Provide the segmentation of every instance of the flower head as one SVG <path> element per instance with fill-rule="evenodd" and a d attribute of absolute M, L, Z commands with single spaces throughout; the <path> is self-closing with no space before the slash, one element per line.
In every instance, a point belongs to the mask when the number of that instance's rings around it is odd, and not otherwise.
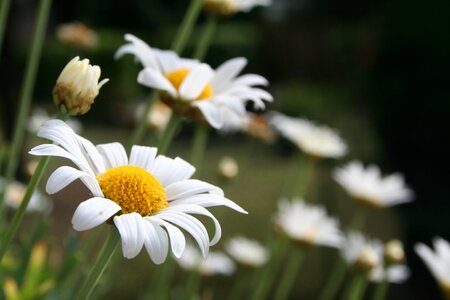
<path fill-rule="evenodd" d="M 373 269 L 382 264 L 383 260 L 383 246 L 380 240 L 371 240 L 366 237 L 362 234 L 358 232 L 353 231 L 348 234 L 345 240 L 342 244 L 341 253 L 346 262 L 350 265 L 360 270 L 369 271 Z"/>
<path fill-rule="evenodd" d="M 274 222 L 277 228 L 291 239 L 297 242 L 308 245 L 320 245 L 338 248 L 340 246 L 342 239 L 342 235 L 338 226 L 337 220 L 328 216 L 324 208 L 318 205 L 309 205 L 299 198 L 294 198 L 292 202 L 291 202 L 286 199 L 281 199 L 278 204 L 278 212 L 276 213 Z"/>
<path fill-rule="evenodd" d="M 21 204 L 26 192 L 26 185 L 22 183 L 15 181 L 10 183 L 4 187 L 5 181 L 1 178 L 0 183 L 1 189 L 5 188 L 5 204 L 10 208 L 14 209 L 18 209 Z M 38 191 L 34 191 L 27 206 L 26 211 L 29 212 L 38 212 L 46 214 L 50 212 L 52 208 L 51 202 L 43 195 Z"/>
<path fill-rule="evenodd" d="M 353 198 L 360 203 L 379 208 L 391 206 L 410 201 L 412 200 L 413 193 L 406 185 L 403 178 L 400 174 L 394 174 L 384 177 L 381 176 L 381 172 L 377 166 L 369 166 L 365 169 L 360 161 L 353 161 L 345 166 L 336 170 L 334 173 L 334 178 L 350 195 Z"/>
<path fill-rule="evenodd" d="M 219 15 L 227 16 L 241 11 L 246 12 L 250 11 L 253 7 L 258 6 L 268 6 L 272 4 L 272 0 L 204 0 L 204 9 L 209 12 Z"/>
<path fill-rule="evenodd" d="M 147 117 L 147 123 L 150 128 L 155 129 L 158 131 L 163 131 L 169 122 L 172 114 L 172 110 L 165 104 L 161 101 L 155 101 L 152 105 L 151 109 Z M 142 107 L 139 107 L 138 111 L 142 113 Z"/>
<path fill-rule="evenodd" d="M 98 42 L 98 37 L 95 31 L 94 31 L 86 25 L 80 22 L 73 22 L 59 25 L 56 30 L 56 35 L 59 41 L 63 43 L 68 44 L 77 48 L 86 49 L 92 49 L 96 47 Z"/>
<path fill-rule="evenodd" d="M 79 60 L 79 57 L 75 57 L 64 68 L 57 80 L 56 84 L 53 89 L 53 101 L 62 112 L 72 115 L 76 115 L 85 114 L 90 108 L 98 94 L 100 89 L 109 79 L 104 79 L 99 82 L 101 71 L 99 66 L 93 65 L 95 66 L 90 65 L 88 59 Z"/>
<path fill-rule="evenodd" d="M 162 155 L 157 155 L 157 148 L 133 146 L 129 158 L 120 143 L 103 144 L 95 146 L 89 141 L 78 135 L 65 123 L 59 120 L 49 120 L 43 126 L 37 135 L 53 142 L 53 144 L 44 144 L 31 149 L 30 154 L 64 157 L 71 160 L 78 168 L 63 166 L 54 171 L 48 180 L 45 190 L 50 194 L 55 194 L 77 179 L 81 180 L 91 192 L 92 197 L 80 203 L 73 216 L 72 223 L 75 230 L 82 231 L 91 229 L 111 219 L 119 231 L 122 241 L 122 249 L 124 257 L 133 258 L 145 247 L 151 259 L 158 264 L 163 262 L 167 255 L 169 244 L 174 255 L 179 258 L 185 249 L 185 237 L 179 227 L 189 233 L 198 244 L 203 255 L 207 256 L 209 246 L 217 243 L 221 236 L 220 222 L 205 208 L 223 205 L 243 213 L 247 212 L 230 200 L 226 199 L 220 188 L 199 180 L 190 179 L 195 171 L 194 167 L 180 158 L 172 159 Z M 207 216 L 215 223 L 215 234 L 211 241 L 203 224 L 190 214 Z"/>
<path fill-rule="evenodd" d="M 272 97 L 268 92 L 254 86 L 267 85 L 267 80 L 261 76 L 254 74 L 238 75 L 248 62 L 245 58 L 234 58 L 224 63 L 215 70 L 205 63 L 190 59 L 180 58 L 174 51 L 165 51 L 153 48 L 133 35 L 127 34 L 124 38 L 131 43 L 121 46 L 116 53 L 116 59 L 126 54 L 134 54 L 144 67 L 138 76 L 138 82 L 144 85 L 162 91 L 162 100 L 174 110 L 191 118 L 199 120 L 206 120 L 213 128 L 221 128 L 223 124 L 222 107 L 229 107 L 236 115 L 245 116 L 245 105 L 247 101 L 251 101 L 259 108 L 265 108 L 265 101 L 272 101 Z"/>
<path fill-rule="evenodd" d="M 439 237 L 435 237 L 433 241 L 434 251 L 430 248 L 424 244 L 420 243 L 415 245 L 415 251 L 421 258 L 425 263 L 432 274 L 438 282 L 448 299 L 450 299 L 450 243 L 447 241 Z"/>
<path fill-rule="evenodd" d="M 308 120 L 304 119 L 287 117 L 281 114 L 274 114 L 271 119 L 271 121 L 275 128 L 286 138 L 292 142 L 304 152 L 312 157 L 323 158 L 339 158 L 343 156 L 347 153 L 347 146 L 340 136 L 331 128 L 324 126 L 319 126 Z"/>
<path fill-rule="evenodd" d="M 387 242 L 384 247 L 384 255 L 385 261 L 389 264 L 400 264 L 404 262 L 405 260 L 405 253 L 404 249 L 403 244 L 400 240 L 392 240 L 388 242 Z"/>
<path fill-rule="evenodd" d="M 237 236 L 227 242 L 226 246 L 226 250 L 230 256 L 236 260 L 240 264 L 251 267 L 258 267 L 263 265 L 267 262 L 269 258 L 269 254 L 267 249 L 257 241 L 248 239 L 241 236 Z"/>
<path fill-rule="evenodd" d="M 371 282 L 380 283 L 384 281 L 385 279 L 390 283 L 400 284 L 407 280 L 410 275 L 410 270 L 406 265 L 402 265 L 393 265 L 387 266 L 385 270 L 383 265 L 377 265 L 368 275 L 368 277 Z"/>
<path fill-rule="evenodd" d="M 225 156 L 220 160 L 218 168 L 220 177 L 226 180 L 231 180 L 235 178 L 238 175 L 239 171 L 239 167 L 235 159 L 231 157 L 227 156 Z"/>

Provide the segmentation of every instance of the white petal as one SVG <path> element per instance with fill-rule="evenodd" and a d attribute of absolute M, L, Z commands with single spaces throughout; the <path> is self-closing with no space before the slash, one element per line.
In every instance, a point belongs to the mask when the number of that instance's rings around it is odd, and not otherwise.
<path fill-rule="evenodd" d="M 120 206 L 114 202 L 110 200 L 103 198 L 98 197 L 94 197 L 80 203 L 75 212 L 72 219 L 72 224 L 75 230 L 80 231 L 88 230 L 97 226 L 104 222 L 121 210 Z"/>
<path fill-rule="evenodd" d="M 192 100 L 197 98 L 201 93 L 212 77 L 213 73 L 211 67 L 206 64 L 200 64 L 190 71 L 190 73 L 186 77 L 181 84 L 179 88 L 179 93 L 182 99 Z"/>
<path fill-rule="evenodd" d="M 101 155 L 103 155 L 105 162 L 107 168 L 112 168 L 120 166 L 127 165 L 128 164 L 128 160 L 127 155 L 124 148 L 120 143 L 115 142 L 113 143 L 103 144 L 97 145 L 97 149 L 98 149 Z"/>
<path fill-rule="evenodd" d="M 62 166 L 54 171 L 49 178 L 46 185 L 46 192 L 50 194 L 54 194 L 58 192 L 70 184 L 77 179 L 81 178 L 94 196 L 99 197 L 103 197 L 103 194 L 95 178 L 91 175 L 87 173 L 73 168 L 68 166 Z"/>
<path fill-rule="evenodd" d="M 145 235 L 144 228 L 144 222 L 142 217 L 138 213 L 134 213 L 125 214 L 118 216 L 114 216 L 114 222 L 120 234 L 122 243 L 122 248 L 123 256 L 129 259 L 133 258 L 138 255 L 142 248 L 144 244 Z"/>
<path fill-rule="evenodd" d="M 158 216 L 154 216 L 146 218 L 147 219 L 151 219 L 151 221 L 161 226 L 166 228 L 168 235 L 170 239 L 171 249 L 175 257 L 179 258 L 182 254 L 185 248 L 186 244 L 185 238 L 181 230 L 171 224 L 167 222 L 162 219 L 157 215 Z"/>
<path fill-rule="evenodd" d="M 161 183 L 165 187 L 175 182 L 188 179 L 194 174 L 195 168 L 191 165 L 182 159 L 178 157 L 174 159 L 169 158 L 162 155 L 158 155 L 152 165 L 150 171 Z"/>
<path fill-rule="evenodd" d="M 238 97 L 231 95 L 225 95 L 221 96 L 215 96 L 213 100 L 213 101 L 221 106 L 225 106 L 225 107 L 230 109 L 235 113 L 241 117 L 245 116 L 246 114 L 246 110 L 244 101 Z"/>
<path fill-rule="evenodd" d="M 221 112 L 219 107 L 210 101 L 195 101 L 193 105 L 197 107 L 200 110 L 207 121 L 213 128 L 220 129 L 223 125 L 223 121 Z"/>
<path fill-rule="evenodd" d="M 193 179 L 185 180 L 173 183 L 165 188 L 166 194 L 169 200 L 175 200 L 180 198 L 184 198 L 192 196 L 203 193 L 207 193 L 214 194 L 220 196 L 224 195 L 223 191 L 219 188 L 215 186 L 205 182 L 199 180 Z"/>
<path fill-rule="evenodd" d="M 130 34 L 126 34 L 124 39 L 132 43 L 131 44 L 127 44 L 119 48 L 115 54 L 114 58 L 117 59 L 121 57 L 126 54 L 132 54 L 136 56 L 141 62 L 144 67 L 151 67 L 157 69 L 158 67 L 157 61 L 153 50 L 150 46 L 140 39 Z"/>
<path fill-rule="evenodd" d="M 141 84 L 142 84 L 148 87 L 168 92 L 172 97 L 176 97 L 177 95 L 177 91 L 169 80 L 156 70 L 150 68 L 146 68 L 139 73 L 137 81 Z"/>
<path fill-rule="evenodd" d="M 241 57 L 231 59 L 225 62 L 217 68 L 214 77 L 211 81 L 212 86 L 218 90 L 224 89 L 222 88 L 231 82 L 230 81 L 240 73 L 247 63 L 247 59 Z"/>
<path fill-rule="evenodd" d="M 131 151 L 129 164 L 132 165 L 141 167 L 149 171 L 154 162 L 157 152 L 157 148 L 152 147 L 140 146 L 133 146 Z"/>
<path fill-rule="evenodd" d="M 155 54 L 162 72 L 166 74 L 180 68 L 181 60 L 179 56 L 174 52 L 169 50 L 166 50 L 154 49 Z"/>
<path fill-rule="evenodd" d="M 161 228 L 159 224 L 153 224 L 151 221 L 144 218 L 144 222 L 145 228 L 146 238 L 144 242 L 145 247 L 150 257 L 155 264 L 160 264 L 164 262 L 167 256 L 169 244 L 167 233 Z"/>
<path fill-rule="evenodd" d="M 267 79 L 262 76 L 255 74 L 247 74 L 240 76 L 233 81 L 233 85 L 243 85 L 252 86 L 263 85 L 267 85 L 268 83 Z"/>
<path fill-rule="evenodd" d="M 198 195 L 187 198 L 171 201 L 170 204 L 172 206 L 177 205 L 192 204 L 199 205 L 203 207 L 226 206 L 234 210 L 244 214 L 248 214 L 245 210 L 238 205 L 232 201 L 226 198 L 213 195 L 205 194 L 201 194 L 203 195 Z"/>
<path fill-rule="evenodd" d="M 104 172 L 105 172 L 105 167 L 103 158 L 100 154 L 95 146 L 88 140 L 80 136 L 78 136 L 78 138 L 86 154 L 87 154 L 86 157 L 88 161 L 93 168 L 95 172 L 93 173 L 97 174 L 100 174 Z"/>

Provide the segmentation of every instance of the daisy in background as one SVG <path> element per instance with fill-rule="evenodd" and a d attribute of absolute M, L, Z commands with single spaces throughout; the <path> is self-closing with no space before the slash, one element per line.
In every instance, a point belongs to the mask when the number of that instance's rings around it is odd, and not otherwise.
<path fill-rule="evenodd" d="M 131 34 L 126 34 L 125 39 L 128 43 L 117 50 L 115 57 L 119 58 L 126 54 L 132 54 L 140 61 L 144 68 L 138 75 L 138 83 L 161 91 L 161 99 L 175 111 L 193 119 L 205 120 L 213 127 L 217 129 L 223 127 L 223 119 L 221 108 L 226 107 L 239 116 L 245 116 L 245 103 L 251 100 L 257 108 L 263 109 L 266 101 L 273 101 L 272 96 L 266 91 L 256 86 L 264 86 L 268 84 L 265 78 L 256 74 L 249 74 L 238 76 L 247 63 L 246 58 L 235 58 L 227 61 L 215 70 L 205 63 L 190 59 L 180 58 L 174 51 L 162 50 L 152 48 L 144 42 Z"/>
<path fill-rule="evenodd" d="M 72 161 L 78 168 L 63 166 L 54 171 L 48 179 L 46 190 L 49 194 L 55 194 L 79 178 L 91 192 L 92 197 L 80 203 L 73 216 L 72 223 L 75 230 L 82 231 L 91 229 L 110 220 L 114 223 L 121 237 L 123 257 L 134 258 L 144 246 L 154 263 L 159 264 L 165 261 L 170 244 L 171 252 L 179 258 L 185 249 L 185 237 L 180 228 L 190 234 L 199 245 L 202 255 L 206 258 L 210 246 L 218 242 L 221 236 L 220 222 L 205 208 L 224 205 L 242 213 L 247 213 L 234 202 L 225 198 L 223 192 L 220 188 L 199 180 L 190 179 L 195 171 L 194 167 L 180 158 L 173 159 L 162 155 L 157 155 L 157 148 L 133 146 L 129 158 L 120 143 L 101 144 L 96 146 L 86 139 L 78 135 L 65 123 L 59 120 L 52 120 L 45 122 L 37 135 L 54 143 L 36 146 L 30 151 L 31 155 L 64 157 Z M 214 222 L 215 234 L 211 241 L 204 225 L 190 214 L 206 216 Z"/>
<path fill-rule="evenodd" d="M 256 6 L 269 6 L 272 4 L 272 0 L 204 0 L 203 7 L 205 11 L 210 12 L 217 15 L 226 16 L 234 14 L 238 12 L 248 12 Z"/>
<path fill-rule="evenodd" d="M 67 44 L 74 47 L 78 49 L 82 49 L 89 50 L 95 49 L 98 44 L 98 36 L 96 32 L 90 28 L 86 24 L 79 22 L 72 22 L 58 25 L 56 29 L 56 36 L 58 40 L 62 43 Z"/>
<path fill-rule="evenodd" d="M 333 176 L 336 181 L 342 186 L 351 197 L 360 203 L 371 207 L 382 208 L 412 201 L 413 193 L 407 186 L 404 181 L 403 176 L 399 174 L 394 174 L 382 177 L 380 170 L 377 166 L 372 165 L 365 168 L 361 162 L 357 161 L 353 161 L 341 168 L 336 169 Z"/>
<path fill-rule="evenodd" d="M 312 205 L 305 203 L 304 199 L 295 198 L 291 201 L 283 198 L 278 202 L 278 210 L 275 216 L 274 221 L 276 229 L 293 241 L 306 245 L 319 245 L 337 248 L 340 248 L 343 238 L 337 220 L 328 216 L 324 208 L 319 205 Z"/>
<path fill-rule="evenodd" d="M 450 243 L 447 241 L 439 237 L 433 238 L 434 251 L 423 243 L 419 243 L 415 245 L 415 251 L 424 262 L 438 283 L 447 299 L 450 299 Z"/>
<path fill-rule="evenodd" d="M 391 265 L 386 267 L 382 265 L 378 265 L 370 272 L 368 277 L 370 281 L 376 283 L 380 283 L 385 280 L 389 283 L 400 284 L 405 282 L 410 276 L 410 272 L 409 268 L 405 265 Z"/>
<path fill-rule="evenodd" d="M 49 120 L 52 119 L 49 115 L 44 109 L 40 108 L 35 108 L 32 113 L 31 116 L 28 121 L 27 128 L 29 132 L 36 134 L 44 123 Z M 70 119 L 65 122 L 78 134 L 82 132 L 82 126 L 81 122 L 73 118 Z"/>
<path fill-rule="evenodd" d="M 12 209 L 18 209 L 25 195 L 27 186 L 24 184 L 16 181 L 9 183 L 5 188 L 5 183 L 4 179 L 0 179 L 0 188 L 5 190 L 5 202 L 6 206 Z M 39 192 L 35 191 L 32 196 L 28 205 L 26 209 L 27 212 L 37 212 L 45 214 L 49 214 L 52 208 L 52 204 L 48 198 L 47 198 Z"/>
<path fill-rule="evenodd" d="M 147 123 L 149 128 L 161 132 L 165 129 L 172 115 L 172 111 L 170 107 L 169 107 L 161 101 L 155 101 L 152 106 L 148 115 L 147 116 Z M 137 123 L 141 119 L 144 109 L 144 103 L 142 103 L 136 107 L 136 112 L 135 116 Z"/>
<path fill-rule="evenodd" d="M 259 267 L 263 265 L 267 262 L 269 258 L 269 254 L 267 249 L 257 241 L 246 238 L 242 236 L 237 236 L 227 242 L 225 247 L 228 254 L 233 258 L 239 263 L 245 266 L 255 268 Z"/>
<path fill-rule="evenodd" d="M 366 237 L 361 233 L 354 231 L 350 231 L 341 245 L 341 254 L 347 264 L 357 270 L 367 271 L 371 271 L 375 269 L 383 266 L 383 245 L 381 241 L 374 239 L 373 240 Z"/>
<path fill-rule="evenodd" d="M 274 113 L 271 118 L 271 122 L 276 129 L 280 132 L 280 134 L 295 144 L 298 148 L 311 157 L 318 158 L 340 158 L 347 154 L 347 146 L 343 139 L 338 134 L 336 131 L 326 126 L 320 126 L 306 119 L 288 117 L 278 113 Z"/>

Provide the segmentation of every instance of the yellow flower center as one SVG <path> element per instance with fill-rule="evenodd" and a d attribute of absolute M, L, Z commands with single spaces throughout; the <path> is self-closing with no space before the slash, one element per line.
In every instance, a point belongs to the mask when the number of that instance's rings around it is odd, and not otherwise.
<path fill-rule="evenodd" d="M 168 73 L 166 74 L 166 78 L 171 82 L 174 87 L 178 90 L 183 81 L 190 72 L 190 70 L 185 68 L 183 68 Z M 213 90 L 211 85 L 207 84 L 203 90 L 197 98 L 197 100 L 204 100 L 210 98 L 213 94 Z"/>
<path fill-rule="evenodd" d="M 151 174 L 143 168 L 129 165 L 125 165 L 109 169 L 97 177 L 100 187 L 106 198 L 110 199 L 119 205 L 122 209 L 122 213 L 129 213 L 136 212 L 143 216 L 151 215 L 168 206 L 167 197 L 164 189 L 160 182 Z"/>

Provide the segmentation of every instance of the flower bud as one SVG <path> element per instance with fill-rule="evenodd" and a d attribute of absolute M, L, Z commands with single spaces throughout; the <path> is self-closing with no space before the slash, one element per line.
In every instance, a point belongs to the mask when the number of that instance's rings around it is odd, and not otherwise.
<path fill-rule="evenodd" d="M 384 250 L 384 255 L 385 259 L 388 264 L 400 264 L 404 262 L 405 260 L 405 255 L 403 245 L 401 241 L 397 240 L 391 240 L 385 245 Z"/>
<path fill-rule="evenodd" d="M 363 247 L 360 252 L 358 257 L 355 263 L 355 267 L 359 270 L 365 272 L 367 272 L 371 270 L 377 266 L 380 262 L 379 258 L 375 252 L 371 247 Z"/>
<path fill-rule="evenodd" d="M 72 46 L 78 49 L 84 49 L 88 50 L 96 47 L 98 43 L 98 38 L 96 32 L 94 31 L 86 25 L 80 22 L 73 22 L 59 25 L 56 30 L 56 35 L 57 39 L 61 42 Z"/>
<path fill-rule="evenodd" d="M 79 60 L 79 57 L 75 57 L 66 65 L 58 78 L 55 86 L 53 90 L 53 100 L 61 112 L 73 115 L 78 115 L 85 114 L 90 108 L 99 92 L 99 89 L 110 79 L 104 79 L 100 82 L 98 82 L 101 74 L 100 66 L 91 66 L 88 59 Z"/>
<path fill-rule="evenodd" d="M 219 163 L 219 175 L 223 178 L 227 180 L 230 180 L 234 178 L 238 175 L 239 169 L 238 165 L 235 159 L 231 157 L 226 156 L 221 159 Z"/>
<path fill-rule="evenodd" d="M 205 0 L 204 3 L 204 7 L 203 5 L 204 10 L 208 12 L 216 15 L 225 16 L 231 15 L 237 12 L 238 8 L 234 1 L 226 0 Z"/>

